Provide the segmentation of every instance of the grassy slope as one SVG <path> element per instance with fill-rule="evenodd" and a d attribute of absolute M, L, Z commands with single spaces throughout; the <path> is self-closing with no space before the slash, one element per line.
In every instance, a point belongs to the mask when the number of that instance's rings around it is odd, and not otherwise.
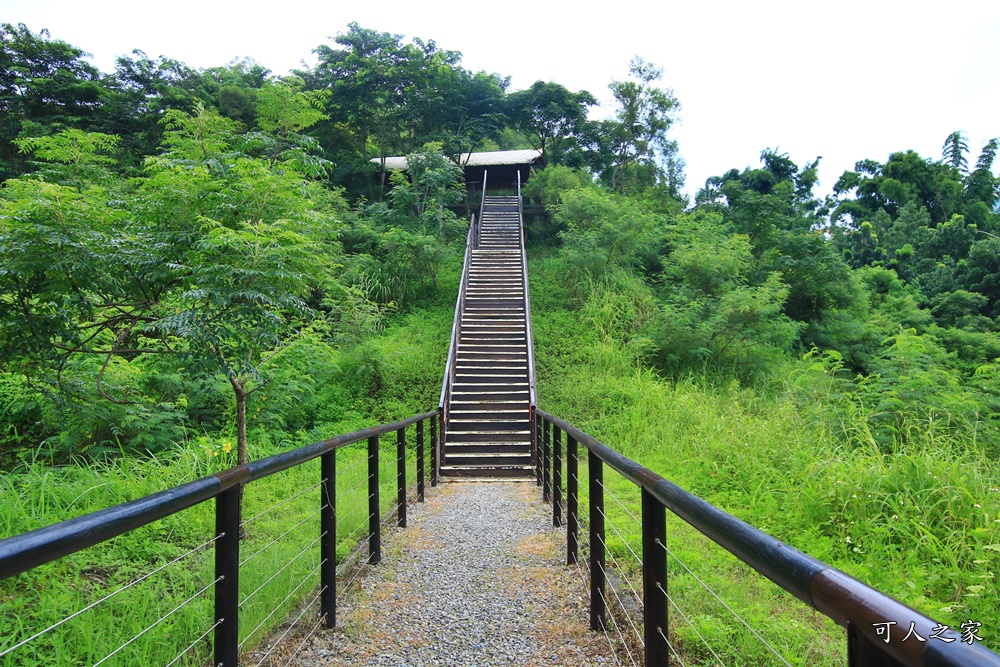
<path fill-rule="evenodd" d="M 985 645 L 999 648 L 1000 610 L 996 607 L 995 574 L 1000 564 L 1000 466 L 960 442 L 927 442 L 887 456 L 865 447 L 849 446 L 827 425 L 808 417 L 779 390 L 760 392 L 733 385 L 718 387 L 695 378 L 670 383 L 638 364 L 619 341 L 602 339 L 580 309 L 568 309 L 572 297 L 562 281 L 565 266 L 549 257 L 529 263 L 541 407 L 568 420 L 683 487 L 786 542 L 955 627 L 969 618 L 983 623 Z M 668 547 L 794 663 L 842 664 L 844 633 L 678 521 L 672 520 Z M 696 634 L 701 634 L 725 662 L 772 664 L 774 658 L 675 561 L 671 559 L 671 592 L 681 610 L 671 623 L 690 664 L 713 659 Z M 626 572 L 633 557 L 626 543 L 639 552 L 638 527 L 612 500 L 608 513 L 622 535 L 609 535 L 609 544 Z M 608 487 L 638 516 L 638 495 L 633 486 L 610 478 Z"/>

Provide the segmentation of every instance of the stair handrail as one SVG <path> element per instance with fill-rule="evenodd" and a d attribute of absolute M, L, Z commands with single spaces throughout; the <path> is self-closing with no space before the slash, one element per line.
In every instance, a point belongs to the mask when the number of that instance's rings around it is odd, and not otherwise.
<path fill-rule="evenodd" d="M 520 248 L 522 260 L 522 275 L 524 290 L 524 304 L 526 328 L 526 336 L 529 382 L 529 405 L 532 412 L 537 408 L 537 398 L 534 351 L 529 292 L 524 228 L 520 170 L 517 170 L 517 198 L 520 241 Z"/>
<path fill-rule="evenodd" d="M 487 186 L 488 171 L 484 169 L 483 176 L 481 200 L 478 219 L 476 223 L 476 230 L 474 240 L 474 249 L 479 249 L 480 245 L 483 210 L 485 205 L 485 201 Z"/>
<path fill-rule="evenodd" d="M 457 297 L 452 330 L 438 407 L 441 418 L 443 422 L 447 420 L 446 407 L 450 397 L 451 386 L 454 381 L 458 342 L 461 330 L 461 317 L 468 285 L 471 253 L 477 234 L 477 219 L 475 214 L 471 214 L 469 231 L 467 237 L 462 273 Z M 444 440 L 442 432 L 442 441 Z"/>

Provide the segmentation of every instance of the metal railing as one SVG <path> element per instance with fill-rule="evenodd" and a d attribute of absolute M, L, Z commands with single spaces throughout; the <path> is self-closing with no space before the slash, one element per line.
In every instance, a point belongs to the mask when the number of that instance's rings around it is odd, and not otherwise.
<path fill-rule="evenodd" d="M 472 239 L 474 249 L 479 249 L 481 237 L 481 227 L 487 189 L 488 176 L 488 172 L 484 170 L 482 186 L 481 199 L 478 217 L 474 219 L 475 225 L 474 223 L 475 230 Z"/>
<path fill-rule="evenodd" d="M 668 626 L 671 609 L 684 619 L 689 620 L 668 592 L 668 556 L 673 557 L 768 648 L 779 663 L 791 663 L 686 566 L 669 548 L 665 516 L 667 509 L 760 574 L 846 629 L 848 664 L 852 667 L 909 667 L 918 665 L 1000 667 L 1000 655 L 830 566 L 783 543 L 679 487 L 566 422 L 537 408 L 533 428 L 541 446 L 541 480 L 543 499 L 552 503 L 553 526 L 566 526 L 567 565 L 581 561 L 579 444 L 587 450 L 585 463 L 589 516 L 589 556 L 585 561 L 590 592 L 590 625 L 593 630 L 618 634 L 619 645 L 631 663 L 658 667 L 684 663 Z M 642 506 L 638 517 L 608 489 L 604 481 L 605 466 L 640 488 Z M 609 497 L 641 531 L 641 548 L 638 554 L 609 520 L 604 506 Z M 636 561 L 643 583 L 634 586 L 608 545 L 607 528 L 625 545 L 623 558 Z M 563 515 L 563 432 L 565 436 L 566 491 L 565 522 Z M 725 664 L 694 627 L 694 632 L 719 664 Z M 612 575 L 624 584 L 618 588 L 609 584 Z"/>
<path fill-rule="evenodd" d="M 524 288 L 524 309 L 525 315 L 529 389 L 529 423 L 534 423 L 534 413 L 537 408 L 537 386 L 535 370 L 535 362 L 527 264 L 523 212 L 523 202 L 521 190 L 521 179 L 520 170 L 518 170 L 516 180 L 516 191 L 518 211 L 518 221 L 520 233 L 520 246 L 522 261 L 522 276 Z M 536 475 L 540 475 L 538 463 L 538 443 L 532 431 L 532 453 L 533 463 L 536 468 Z"/>
<path fill-rule="evenodd" d="M 450 401 L 452 387 L 455 380 L 458 344 L 461 334 L 461 321 L 466 295 L 468 290 L 471 254 L 474 246 L 478 246 L 478 238 L 479 230 L 476 224 L 476 217 L 474 213 L 471 218 L 463 262 L 463 266 L 460 281 L 453 320 L 453 324 L 441 389 L 438 406 L 439 420 L 443 429 L 447 416 L 446 411 Z M 433 455 L 433 469 L 436 481 L 442 459 L 442 447 L 437 447 Z"/>
<path fill-rule="evenodd" d="M 484 170 L 479 216 L 472 214 L 470 218 L 470 226 L 467 239 L 462 271 L 456 303 L 453 324 L 438 406 L 439 419 L 443 435 L 447 416 L 446 411 L 450 401 L 451 389 L 455 381 L 458 342 L 461 336 L 461 322 L 469 281 L 472 250 L 479 248 L 481 233 L 482 210 L 485 202 L 487 183 L 487 174 Z M 433 476 L 436 484 L 442 461 L 444 438 L 442 434 L 433 453 Z"/>
<path fill-rule="evenodd" d="M 407 459 L 414 459 L 416 501 L 424 502 L 427 423 L 432 450 L 439 449 L 438 411 L 431 411 L 394 423 L 360 430 L 232 468 L 198 480 L 99 511 L 0 540 L 0 580 L 7 579 L 174 515 L 215 498 L 215 533 L 193 549 L 44 628 L 19 628 L 19 634 L 0 639 L 0 664 L 24 664 L 17 654 L 64 625 L 169 567 L 214 546 L 214 580 L 93 663 L 98 666 L 117 656 L 120 664 L 137 664 L 124 650 L 186 606 L 214 591 L 214 613 L 206 631 L 184 647 L 169 664 L 177 663 L 212 635 L 211 650 L 216 667 L 237 667 L 242 649 L 249 650 L 269 629 L 283 619 L 283 614 L 309 599 L 279 639 L 265 653 L 257 664 L 265 663 L 279 643 L 318 602 L 318 615 L 306 639 L 323 623 L 332 628 L 336 622 L 338 577 L 350 572 L 355 558 L 358 562 L 348 587 L 364 569 L 361 563 L 362 545 L 367 544 L 367 565 L 381 561 L 382 526 L 394 513 L 398 527 L 407 526 Z M 353 448 L 357 462 L 350 468 L 362 482 L 339 492 L 342 503 L 367 489 L 368 535 L 350 554 L 337 563 L 337 452 L 348 445 L 367 440 L 366 452 Z M 249 518 L 242 520 L 244 489 L 258 481 L 319 458 L 320 479 Z M 318 515 L 318 533 L 253 591 L 240 596 L 240 569 Z M 257 548 L 241 559 L 241 542 L 245 542 L 247 526 L 255 530 L 278 515 L 271 513 L 314 491 L 319 495 L 317 506 L 302 520 Z M 393 512 L 383 517 L 380 511 L 380 435 L 396 433 L 396 500 Z M 269 594 L 284 597 L 259 623 L 240 640 L 240 619 L 248 603 L 274 582 L 285 587 Z M 294 588 L 280 576 L 291 566 L 311 552 L 318 561 Z M 415 451 L 408 455 L 406 431 L 414 427 Z M 363 519 L 357 529 L 340 543 L 349 542 L 365 528 Z M 302 587 L 318 575 L 317 590 Z M 364 507 L 363 500 L 351 513 Z M 367 477 L 359 471 L 366 465 Z M 432 469 L 432 484 L 437 481 Z"/>

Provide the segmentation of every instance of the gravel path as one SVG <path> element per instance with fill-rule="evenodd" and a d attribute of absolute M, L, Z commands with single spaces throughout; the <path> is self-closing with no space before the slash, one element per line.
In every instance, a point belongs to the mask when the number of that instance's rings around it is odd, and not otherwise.
<path fill-rule="evenodd" d="M 534 484 L 505 482 L 464 482 L 440 484 L 424 505 L 411 506 L 406 530 L 387 531 L 382 564 L 370 570 L 340 604 L 337 628 L 311 636 L 293 665 L 304 667 L 327 665 L 362 665 L 422 667 L 453 665 L 616 665 L 604 635 L 588 631 L 588 597 L 578 570 L 565 567 L 565 537 L 551 526 L 550 508 L 540 502 L 540 491 Z"/>

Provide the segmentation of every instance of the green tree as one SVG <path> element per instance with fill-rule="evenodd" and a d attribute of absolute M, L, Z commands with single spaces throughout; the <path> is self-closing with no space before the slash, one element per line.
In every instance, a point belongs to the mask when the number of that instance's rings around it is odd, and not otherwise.
<path fill-rule="evenodd" d="M 408 92 L 412 90 L 422 53 L 416 46 L 402 44 L 403 35 L 393 35 L 362 28 L 358 23 L 350 23 L 348 33 L 338 33 L 334 41 L 343 48 L 333 48 L 322 44 L 314 50 L 319 59 L 318 66 L 306 76 L 313 81 L 312 88 L 324 87 L 331 90 L 327 109 L 331 117 L 346 123 L 353 137 L 356 151 L 366 161 L 371 151 L 370 141 L 374 140 L 378 157 L 383 161 L 391 149 L 393 140 L 402 132 L 407 110 Z"/>
<path fill-rule="evenodd" d="M 653 85 L 662 78 L 663 70 L 636 56 L 629 64 L 629 73 L 633 80 L 613 81 L 609 87 L 618 105 L 614 118 L 600 123 L 596 154 L 596 169 L 612 189 L 622 192 L 654 184 L 665 174 L 663 165 L 673 163 L 672 176 L 676 190 L 680 187 L 676 143 L 668 139 L 667 134 L 681 106 L 671 90 L 659 88 Z"/>
<path fill-rule="evenodd" d="M 13 142 L 23 132 L 30 135 L 48 134 L 71 128 L 90 129 L 98 112 L 105 90 L 98 71 L 83 59 L 87 55 L 80 49 L 60 40 L 52 40 L 47 29 L 33 34 L 24 24 L 12 25 L 4 22 L 0 27 L 0 180 L 15 177 L 27 169 L 21 153 Z"/>
<path fill-rule="evenodd" d="M 37 176 L 7 181 L 0 204 L 0 349 L 8 369 L 43 378 L 50 372 L 63 390 L 72 390 L 63 378 L 96 377 L 96 389 L 103 401 L 120 406 L 144 403 L 134 370 L 148 356 L 171 355 L 186 358 L 187 373 L 222 374 L 234 390 L 239 461 L 246 461 L 246 398 L 267 383 L 269 365 L 313 315 L 307 300 L 332 276 L 338 249 L 331 205 L 337 200 L 293 161 L 256 157 L 245 150 L 254 147 L 234 121 L 196 103 L 195 113 L 167 111 L 162 154 L 147 160 L 146 176 L 128 182 L 112 173 L 115 138 L 72 130 L 47 137 L 21 139 L 18 144 L 41 160 Z M 307 129 L 300 112 L 311 105 L 309 95 L 294 91 L 283 108 L 288 117 L 263 109 L 262 123 L 274 131 Z"/>
<path fill-rule="evenodd" d="M 396 219 L 413 228 L 423 236 L 437 234 L 439 241 L 445 242 L 454 236 L 458 220 L 455 214 L 448 208 L 463 201 L 463 171 L 441 152 L 441 144 L 430 143 L 420 152 L 407 155 L 407 172 L 395 172 L 392 177 L 393 188 L 389 195 L 396 214 Z"/>
<path fill-rule="evenodd" d="M 863 160 L 856 163 L 854 172 L 845 172 L 832 188 L 838 198 L 833 216 L 835 222 L 847 215 L 851 216 L 854 225 L 858 225 L 864 220 L 870 220 L 878 210 L 883 209 L 894 219 L 907 203 L 914 202 L 926 208 L 934 224 L 944 221 L 963 210 L 963 185 L 960 172 L 949 164 L 925 159 L 913 151 L 892 153 L 887 162 L 882 164 L 872 160 Z"/>
<path fill-rule="evenodd" d="M 616 193 L 594 188 L 577 188 L 562 192 L 562 202 L 554 216 L 554 222 L 565 229 L 560 235 L 565 253 L 571 257 L 577 265 L 592 274 L 598 275 L 616 266 L 632 267 L 638 264 L 643 253 L 655 244 L 655 237 L 661 226 L 661 220 L 637 203 Z"/>
<path fill-rule="evenodd" d="M 328 175 L 332 164 L 318 155 L 320 147 L 315 139 L 304 132 L 328 117 L 322 110 L 329 91 L 303 91 L 304 81 L 298 77 L 289 77 L 282 80 L 269 82 L 261 87 L 256 94 L 256 124 L 261 131 L 250 134 L 251 142 L 260 144 L 264 149 L 264 155 L 272 167 L 280 164 L 314 178 Z"/>
<path fill-rule="evenodd" d="M 965 213 L 970 223 L 985 231 L 1000 231 L 1000 227 L 997 223 L 997 217 L 995 209 L 997 201 L 1000 196 L 1000 182 L 994 175 L 992 170 L 1000 144 L 1000 139 L 994 137 L 985 144 L 977 160 L 974 170 L 965 178 Z"/>
<path fill-rule="evenodd" d="M 968 159 L 966 158 L 969 148 L 963 132 L 957 131 L 949 135 L 945 141 L 942 148 L 942 158 L 944 162 L 963 174 L 968 173 Z"/>
<path fill-rule="evenodd" d="M 787 352 L 796 340 L 801 326 L 782 312 L 790 291 L 777 272 L 768 273 L 761 282 L 751 282 L 755 264 L 747 236 L 730 234 L 719 213 L 696 212 L 680 216 L 675 227 L 669 231 L 671 251 L 664 261 L 664 303 L 660 315 L 652 325 L 650 335 L 655 344 L 657 362 L 665 371 L 676 372 L 700 366 L 724 369 L 752 381 L 760 381 Z"/>
<path fill-rule="evenodd" d="M 332 268 L 330 257 L 321 251 L 324 239 L 332 231 L 333 219 L 321 209 L 324 198 L 299 170 L 286 168 L 284 164 L 239 153 L 240 138 L 235 123 L 199 106 L 194 114 L 168 111 L 164 154 L 149 162 L 150 177 L 145 186 L 153 205 L 149 210 L 153 219 L 172 214 L 178 198 L 178 188 L 183 188 L 180 199 L 205 202 L 192 221 L 197 227 L 182 230 L 190 239 L 186 252 L 171 263 L 178 272 L 169 298 L 163 301 L 169 313 L 154 323 L 155 330 L 182 340 L 192 368 L 223 372 L 235 395 L 238 461 L 246 462 L 246 398 L 267 384 L 266 365 L 294 338 L 312 311 L 306 303 L 317 276 Z M 273 129 L 303 129 L 303 108 L 311 108 L 310 95 L 300 92 L 285 109 L 289 117 L 264 116 L 263 123 Z"/>
<path fill-rule="evenodd" d="M 587 91 L 573 93 L 558 83 L 537 81 L 530 88 L 512 93 L 507 98 L 509 113 L 516 125 L 532 139 L 534 146 L 542 151 L 547 164 L 559 164 L 565 161 L 571 145 L 583 133 L 588 107 L 597 104 L 597 100 Z"/>

